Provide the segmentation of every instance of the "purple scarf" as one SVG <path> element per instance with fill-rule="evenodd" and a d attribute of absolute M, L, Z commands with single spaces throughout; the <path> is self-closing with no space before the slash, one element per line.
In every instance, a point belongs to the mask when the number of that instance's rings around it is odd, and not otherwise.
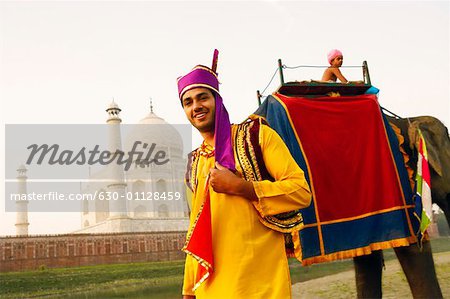
<path fill-rule="evenodd" d="M 216 72 L 217 56 L 218 54 L 217 49 L 214 54 L 212 69 L 199 65 L 186 75 L 178 78 L 178 90 L 180 101 L 185 92 L 192 89 L 201 87 L 210 89 L 213 93 L 215 98 L 215 130 L 214 134 L 215 142 L 215 160 L 232 171 L 235 171 L 235 167 L 234 158 L 231 141 L 231 127 L 227 111 L 223 104 L 223 101 L 219 93 L 219 83 Z M 198 268 L 193 291 L 199 287 L 213 273 L 214 261 L 212 243 L 212 232 L 209 187 L 209 178 L 205 187 L 205 197 L 196 220 L 190 232 L 188 232 L 186 243 L 183 250 L 198 261 Z"/>
<path fill-rule="evenodd" d="M 202 87 L 210 89 L 213 93 L 215 97 L 215 160 L 232 171 L 235 171 L 235 165 L 231 139 L 231 127 L 228 113 L 223 103 L 223 101 L 219 93 L 219 83 L 217 75 L 214 70 L 202 65 L 197 65 L 194 69 L 184 76 L 178 78 L 178 90 L 180 101 L 185 92 L 192 89 Z M 213 63 L 213 69 L 214 67 L 214 61 Z"/>

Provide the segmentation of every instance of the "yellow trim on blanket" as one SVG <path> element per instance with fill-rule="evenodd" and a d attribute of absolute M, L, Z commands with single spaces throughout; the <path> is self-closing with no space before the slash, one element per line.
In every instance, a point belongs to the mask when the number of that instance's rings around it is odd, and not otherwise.
<path fill-rule="evenodd" d="M 378 101 L 376 102 L 379 108 L 378 112 L 379 116 L 380 119 L 383 125 L 386 140 L 389 147 L 390 151 L 391 158 L 395 169 L 395 173 L 397 178 L 398 184 L 401 194 L 403 202 L 403 204 L 405 207 L 405 213 L 407 218 L 408 224 L 409 229 L 412 236 L 416 235 L 412 227 L 412 223 L 408 212 L 405 196 L 403 190 L 403 186 L 400 179 L 397 166 L 393 154 L 391 145 L 387 134 L 387 130 L 383 117 L 381 113 L 381 109 L 379 105 Z"/>
<path fill-rule="evenodd" d="M 391 248 L 404 246 L 408 246 L 417 242 L 417 238 L 415 236 L 411 236 L 406 238 L 396 239 L 371 244 L 367 246 L 339 252 L 308 258 L 301 260 L 303 266 L 307 266 L 316 263 L 328 262 L 340 259 L 346 259 L 369 254 L 376 250 L 382 250 Z"/>
<path fill-rule="evenodd" d="M 313 195 L 314 206 L 315 208 L 316 223 L 318 227 L 318 233 L 320 242 L 320 246 L 321 254 L 325 253 L 324 252 L 324 246 L 323 242 L 321 225 L 320 220 L 318 213 L 316 198 L 313 180 L 312 175 L 310 171 L 310 167 L 301 142 L 296 130 L 294 130 L 295 126 L 294 126 L 290 115 L 284 103 L 276 94 L 277 93 L 273 93 L 272 96 L 281 104 L 285 111 L 290 123 L 291 127 L 292 128 L 298 143 L 306 164 L 307 165 L 307 169 L 310 181 L 310 188 Z"/>
<path fill-rule="evenodd" d="M 394 207 L 377 211 L 364 214 L 352 217 L 344 218 L 343 218 L 336 220 L 325 221 L 321 222 L 321 225 L 325 225 L 350 221 L 356 220 L 376 215 L 391 212 L 391 211 L 402 210 L 406 207 L 403 206 L 396 206 L 398 207 Z M 316 226 L 315 222 L 314 224 L 307 224 L 303 226 L 303 228 L 314 227 Z M 407 205 L 406 208 L 414 208 L 414 205 Z"/>
<path fill-rule="evenodd" d="M 410 184 L 411 188 L 411 190 L 414 190 L 415 183 L 414 176 L 414 170 L 409 166 L 408 162 L 410 161 L 410 157 L 409 156 L 406 152 L 404 148 L 404 147 L 409 145 L 405 145 L 405 139 L 401 134 L 401 129 L 394 124 L 388 121 L 389 124 L 393 130 L 396 135 L 397 139 L 399 143 L 400 151 L 402 154 L 405 166 L 407 171 Z"/>
<path fill-rule="evenodd" d="M 404 164 L 406 168 L 411 188 L 413 192 L 413 196 L 415 196 L 414 191 L 415 187 L 414 174 L 414 170 L 410 167 L 408 163 L 410 160 L 410 158 L 403 147 L 407 146 L 405 143 L 405 139 L 401 134 L 401 129 L 391 122 L 387 121 L 395 133 L 399 143 L 400 152 L 402 153 Z M 416 211 L 413 211 L 413 215 L 420 224 L 421 218 L 419 215 L 417 215 Z M 417 237 L 420 231 L 420 227 L 418 227 L 418 231 L 414 233 Z"/>

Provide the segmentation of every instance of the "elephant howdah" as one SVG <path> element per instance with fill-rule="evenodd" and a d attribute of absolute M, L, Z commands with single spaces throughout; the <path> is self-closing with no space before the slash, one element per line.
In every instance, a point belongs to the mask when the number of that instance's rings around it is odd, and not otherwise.
<path fill-rule="evenodd" d="M 310 207 L 303 210 L 304 226 L 294 238 L 300 239 L 300 246 L 296 251 L 296 255 L 305 265 L 364 255 L 376 250 L 408 245 L 417 242 L 416 234 L 419 224 L 414 214 L 413 195 L 403 156 L 399 149 L 397 137 L 381 112 L 376 96 L 369 94 L 354 96 L 304 98 L 299 96 L 293 97 L 276 93 L 268 97 L 255 113 L 254 117 L 263 117 L 283 138 L 295 159 L 305 172 L 313 194 L 313 202 Z"/>

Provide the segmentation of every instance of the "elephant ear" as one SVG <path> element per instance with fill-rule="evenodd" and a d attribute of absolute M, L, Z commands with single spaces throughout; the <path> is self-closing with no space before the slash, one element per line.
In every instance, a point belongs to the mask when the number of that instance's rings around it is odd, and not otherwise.
<path fill-rule="evenodd" d="M 421 131 L 424 138 L 428 154 L 428 159 L 429 163 L 438 175 L 442 177 L 442 165 L 439 156 L 439 134 L 440 136 L 439 128 L 436 123 L 438 120 L 434 118 L 430 117 L 422 117 L 412 121 L 408 129 L 408 133 L 410 141 L 410 147 L 418 150 L 419 146 L 419 137 L 418 128 Z"/>

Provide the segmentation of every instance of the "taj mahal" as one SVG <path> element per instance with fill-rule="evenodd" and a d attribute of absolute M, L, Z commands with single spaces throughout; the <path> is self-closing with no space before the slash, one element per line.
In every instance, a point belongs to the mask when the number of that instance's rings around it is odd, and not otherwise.
<path fill-rule="evenodd" d="M 112 163 L 90 174 L 88 180 L 82 184 L 81 193 L 97 194 L 95 200 L 81 202 L 81 228 L 71 233 L 80 234 L 152 232 L 164 232 L 187 231 L 189 223 L 189 210 L 186 198 L 186 190 L 183 180 L 186 167 L 186 160 L 183 156 L 183 142 L 179 132 L 175 128 L 153 112 L 153 107 L 150 103 L 150 112 L 125 134 L 121 133 L 122 121 L 120 115 L 121 109 L 114 101 L 106 108 L 107 116 L 108 146 L 112 152 L 123 149 L 123 152 L 129 152 L 137 141 L 142 144 L 153 145 L 155 153 L 159 151 L 165 154 L 165 163 L 160 165 L 149 163 L 145 164 L 137 159 L 133 160 L 133 165 L 126 171 L 123 166 Z M 16 234 L 23 236 L 28 235 L 28 224 L 27 201 L 16 202 Z M 17 170 L 18 191 L 24 195 L 27 191 L 27 168 L 22 164 Z M 115 200 L 103 200 L 104 194 L 116 194 Z"/>

